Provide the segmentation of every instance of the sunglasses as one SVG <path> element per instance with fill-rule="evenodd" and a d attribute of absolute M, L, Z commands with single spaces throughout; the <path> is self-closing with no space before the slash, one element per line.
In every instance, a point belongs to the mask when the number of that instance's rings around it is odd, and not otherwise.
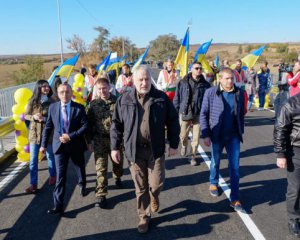
<path fill-rule="evenodd" d="M 193 69 L 198 70 L 202 70 L 202 68 L 200 67 L 196 67 Z"/>

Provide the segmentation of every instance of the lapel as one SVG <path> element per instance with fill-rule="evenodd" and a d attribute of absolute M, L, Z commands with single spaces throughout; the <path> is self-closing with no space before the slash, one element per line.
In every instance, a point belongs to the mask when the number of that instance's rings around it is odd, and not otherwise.
<path fill-rule="evenodd" d="M 74 116 L 74 114 L 75 106 L 73 105 L 75 105 L 73 101 L 71 101 L 70 108 L 69 124 L 69 133 L 72 125 L 72 120 Z"/>

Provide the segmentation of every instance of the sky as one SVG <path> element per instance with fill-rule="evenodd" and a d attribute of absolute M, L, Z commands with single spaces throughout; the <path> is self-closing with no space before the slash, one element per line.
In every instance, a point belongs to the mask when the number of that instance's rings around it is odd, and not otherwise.
<path fill-rule="evenodd" d="M 300 0 L 253 0 L 249 1 L 239 0 L 174 0 L 170 1 L 166 0 L 124 0 L 60 0 L 60 6 L 62 35 L 64 52 L 68 52 L 66 40 L 76 34 L 80 36 L 87 44 L 91 44 L 98 34 L 93 28 L 97 26 L 102 26 L 108 29 L 111 33 L 110 37 L 120 36 L 127 37 L 138 47 L 146 47 L 150 41 L 155 39 L 160 35 L 171 33 L 182 39 L 189 24 L 190 24 L 190 44 L 196 44 L 205 42 L 213 38 L 213 43 L 258 43 L 281 42 L 300 42 L 299 19 Z M 52 54 L 60 52 L 60 42 L 57 0 L 1 0 L 0 17 L 0 55 L 23 54 Z"/>

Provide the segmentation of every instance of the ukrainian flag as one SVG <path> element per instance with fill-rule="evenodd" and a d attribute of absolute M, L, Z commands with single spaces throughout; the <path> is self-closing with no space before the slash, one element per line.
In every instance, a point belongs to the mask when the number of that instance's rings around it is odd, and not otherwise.
<path fill-rule="evenodd" d="M 117 78 L 119 74 L 120 62 L 118 55 L 117 57 L 117 52 L 113 52 L 115 53 L 112 53 L 106 69 L 106 72 L 114 70 L 116 71 L 116 76 Z"/>
<path fill-rule="evenodd" d="M 212 41 L 206 42 L 201 45 L 200 46 L 197 51 L 194 59 L 194 62 L 198 62 L 202 63 L 203 58 L 204 59 L 207 52 L 211 44 L 213 39 L 210 40 Z"/>
<path fill-rule="evenodd" d="M 217 53 L 215 60 L 215 65 L 218 69 L 219 67 L 219 57 Z"/>
<path fill-rule="evenodd" d="M 98 78 L 99 78 L 103 70 L 105 71 L 108 65 L 110 59 L 111 53 L 111 51 L 103 60 L 101 63 L 96 66 L 96 70 L 98 73 L 97 79 Z"/>
<path fill-rule="evenodd" d="M 261 55 L 265 48 L 265 45 L 256 50 L 252 52 L 243 58 L 241 59 L 242 63 L 242 66 L 248 68 L 252 68 L 254 66 L 258 59 Z"/>
<path fill-rule="evenodd" d="M 196 53 L 194 60 L 194 62 L 200 62 L 202 65 L 203 71 L 206 73 L 213 73 L 213 71 L 210 66 L 208 61 L 205 56 L 211 44 L 213 39 L 211 39 L 211 41 L 203 43 L 199 48 Z"/>
<path fill-rule="evenodd" d="M 189 27 L 186 32 L 185 36 L 179 49 L 175 62 L 175 67 L 180 69 L 180 76 L 183 78 L 188 72 L 188 61 L 189 43 Z"/>
<path fill-rule="evenodd" d="M 54 72 L 53 72 L 48 80 L 50 86 L 52 86 L 53 82 L 55 78 L 55 76 L 58 76 L 63 77 L 67 79 L 69 78 L 77 62 L 80 55 L 81 54 L 78 54 L 73 57 L 67 60 L 54 70 Z"/>
<path fill-rule="evenodd" d="M 126 62 L 127 55 L 125 54 L 120 60 L 120 67 L 122 67 Z"/>
<path fill-rule="evenodd" d="M 132 68 L 132 72 L 134 72 L 137 67 L 144 61 L 148 53 L 150 47 L 148 47 L 142 55 L 141 55 Z"/>

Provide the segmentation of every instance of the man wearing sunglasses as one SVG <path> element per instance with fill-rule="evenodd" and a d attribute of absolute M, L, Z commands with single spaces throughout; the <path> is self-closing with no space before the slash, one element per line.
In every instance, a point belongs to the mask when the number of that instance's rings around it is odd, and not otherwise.
<path fill-rule="evenodd" d="M 181 147 L 181 155 L 186 157 L 186 152 L 188 136 L 190 129 L 192 129 L 192 134 L 193 136 L 191 144 L 192 148 L 192 157 L 190 163 L 192 166 L 196 166 L 198 164 L 195 158 L 196 153 L 199 142 L 200 132 L 200 128 L 199 117 L 201 109 L 202 102 L 205 91 L 210 88 L 210 84 L 207 82 L 202 74 L 202 65 L 198 62 L 194 62 L 192 65 L 191 72 L 186 75 L 177 85 L 174 99 L 173 103 L 180 116 L 180 125 L 181 129 L 180 133 Z"/>

